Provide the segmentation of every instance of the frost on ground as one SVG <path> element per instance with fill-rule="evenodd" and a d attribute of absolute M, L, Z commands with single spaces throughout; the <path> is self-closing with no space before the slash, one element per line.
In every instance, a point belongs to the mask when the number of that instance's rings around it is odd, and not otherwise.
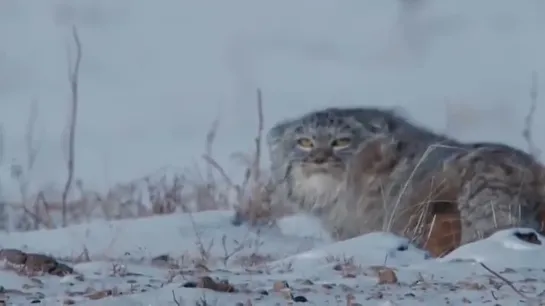
<path fill-rule="evenodd" d="M 545 264 L 537 261 L 545 256 L 544 237 L 521 229 L 501 231 L 485 240 L 463 246 L 442 259 L 431 258 L 423 251 L 416 249 L 405 239 L 386 233 L 373 233 L 334 244 L 306 217 L 292 216 L 279 221 L 277 227 L 254 229 L 230 226 L 231 211 L 209 211 L 191 214 L 178 214 L 131 220 L 93 222 L 61 229 L 1 234 L 1 249 L 17 249 L 26 253 L 43 253 L 74 269 L 74 273 L 58 276 L 34 272 L 4 260 L 4 267 L 0 272 L 1 297 L 10 305 L 26 305 L 32 302 L 44 305 L 74 304 L 79 305 L 238 305 L 273 305 L 294 302 L 322 305 L 459 305 L 470 303 L 477 305 L 539 305 L 540 296 L 545 296 Z M 516 236 L 521 234 L 532 237 L 525 242 Z M 294 232 L 295 224 L 306 231 Z"/>

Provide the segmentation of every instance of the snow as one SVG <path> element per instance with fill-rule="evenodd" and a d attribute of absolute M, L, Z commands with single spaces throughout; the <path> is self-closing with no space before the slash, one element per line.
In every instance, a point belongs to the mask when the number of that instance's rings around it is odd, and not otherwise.
<path fill-rule="evenodd" d="M 255 101 L 257 87 L 263 91 L 266 129 L 280 119 L 327 105 L 401 106 L 416 121 L 466 141 L 500 141 L 526 149 L 521 133 L 530 102 L 532 72 L 545 76 L 544 1 L 480 0 L 407 1 L 381 0 L 228 1 L 62 0 L 25 1 L 5 0 L 0 2 L 0 193 L 2 202 L 20 201 L 23 196 L 45 190 L 58 195 L 66 179 L 66 130 L 70 92 L 67 76 L 69 55 L 75 55 L 70 30 L 76 26 L 83 46 L 76 148 L 76 179 L 89 190 L 104 192 L 114 185 L 152 174 L 191 169 L 202 162 L 206 134 L 214 120 L 219 119 L 219 131 L 214 144 L 214 157 L 234 179 L 242 176 L 241 166 L 231 160 L 231 153 L 252 151 L 257 122 Z M 13 305 L 24 305 L 38 297 L 43 305 L 57 305 L 69 296 L 79 305 L 175 305 L 173 294 L 189 306 L 204 297 L 223 306 L 251 300 L 253 305 L 273 305 L 286 302 L 278 292 L 260 295 L 258 290 L 271 290 L 274 281 L 287 280 L 295 294 L 304 296 L 314 305 L 345 304 L 349 293 L 361 305 L 437 305 L 484 304 L 526 305 L 531 303 L 480 264 L 497 271 L 528 297 L 535 300 L 544 290 L 543 246 L 520 241 L 507 229 L 484 240 L 463 246 L 440 260 L 432 259 L 402 239 L 386 233 L 374 233 L 334 244 L 315 220 L 301 215 L 279 219 L 279 227 L 257 231 L 230 225 L 231 211 L 209 211 L 148 217 L 135 220 L 91 220 L 68 228 L 0 234 L 0 247 L 50 254 L 71 264 L 83 278 L 47 276 L 26 277 L 9 270 L 0 270 L 0 284 Z M 218 293 L 210 290 L 180 287 L 186 280 L 200 276 L 195 265 L 201 258 L 200 246 L 206 250 L 208 274 L 244 288 L 240 293 Z M 377 285 L 376 267 L 385 265 L 396 270 L 400 285 Z M 150 260 L 165 253 L 177 261 L 179 268 L 158 266 Z M 110 290 L 125 293 L 93 301 L 83 297 L 91 291 Z M 544 120 L 533 122 L 533 131 L 544 130 Z M 538 104 L 535 118 L 544 117 L 545 109 Z M 542 76 L 535 85 L 541 94 L 545 88 Z M 539 134 L 534 136 L 537 147 L 545 147 Z M 226 250 L 241 249 L 226 261 Z M 36 162 L 30 160 L 32 147 L 37 151 Z M 20 170 L 23 183 L 13 175 Z M 247 260 L 262 260 L 249 266 Z"/>
<path fill-rule="evenodd" d="M 536 261 L 536 252 L 542 252 L 541 245 L 530 244 L 520 240 L 513 235 L 515 231 L 522 232 L 532 230 L 518 229 L 510 229 L 497 232 L 484 241 L 480 241 L 477 243 L 473 243 L 462 246 L 452 252 L 443 258 L 443 260 L 462 259 L 468 259 L 480 262 L 486 262 L 492 266 L 497 265 L 504 265 L 507 261 L 510 268 L 521 267 L 528 267 L 530 262 L 532 267 L 545 269 L 545 264 Z M 490 250 L 497 250 L 499 253 L 491 253 Z M 501 253 L 501 257 L 496 255 Z"/>
<path fill-rule="evenodd" d="M 121 220 L 116 222 L 98 221 L 71 227 L 69 231 L 61 229 L 27 232 L 15 232 L 3 237 L 1 241 L 1 248 L 18 248 L 24 251 L 33 252 L 43 252 L 58 257 L 73 257 L 82 253 L 86 249 L 90 257 L 109 258 L 125 258 L 129 260 L 154 257 L 163 254 L 171 254 L 184 253 L 188 247 L 187 240 L 191 241 L 190 248 L 194 247 L 196 235 L 200 238 L 206 246 L 213 242 L 212 252 L 223 251 L 222 240 L 223 234 L 222 229 L 234 227 L 229 223 L 234 212 L 228 211 L 200 212 L 194 226 L 191 214 L 176 214 L 163 217 L 159 216 L 146 218 L 136 222 L 132 220 Z M 235 227 L 229 233 L 241 244 L 258 244 L 264 234 L 258 233 L 250 233 L 246 230 Z M 268 245 L 264 247 L 268 253 L 274 252 L 281 256 L 292 253 L 304 245 L 279 249 L 275 248 L 268 250 Z M 165 237 L 163 233 L 173 233 L 171 241 L 167 243 L 157 237 Z M 228 249 L 234 248 L 234 241 L 227 239 L 226 244 Z M 304 241 L 312 238 L 295 237 L 295 242 Z M 268 239 L 279 240 L 275 243 L 280 243 L 280 238 L 273 236 Z M 281 241 L 289 244 L 289 237 Z M 43 241 L 48 241 L 44 246 Z M 33 246 L 39 245 L 38 249 Z"/>
<path fill-rule="evenodd" d="M 469 301 L 478 306 L 493 302 L 509 305 L 523 305 L 545 294 L 544 267 L 535 261 L 545 255 L 545 245 L 537 245 L 513 239 L 513 230 L 504 230 L 484 240 L 463 246 L 442 259 L 430 258 L 425 252 L 414 247 L 407 240 L 388 233 L 373 233 L 336 243 L 318 237 L 283 234 L 282 228 L 252 228 L 228 226 L 232 212 L 213 211 L 144 218 L 139 220 L 97 221 L 64 229 L 4 234 L 0 235 L 1 247 L 41 252 L 54 256 L 73 266 L 77 274 L 62 277 L 43 275 L 28 277 L 21 276 L 10 270 L 0 272 L 0 281 L 13 305 L 26 305 L 30 300 L 39 299 L 43 305 L 55 305 L 69 299 L 80 305 L 176 305 L 173 296 L 183 305 L 191 305 L 203 298 L 213 305 L 232 305 L 249 300 L 255 305 L 273 305 L 287 302 L 281 291 L 272 290 L 276 281 L 287 282 L 294 296 L 303 296 L 311 303 L 322 305 L 345 301 L 350 293 L 359 304 L 374 305 L 443 305 L 448 299 L 453 306 Z M 221 280 L 227 280 L 239 291 L 234 293 L 217 292 L 209 289 L 186 288 L 182 286 L 205 275 Z M 399 283 L 379 285 L 377 273 L 381 266 L 394 269 Z M 482 263 L 507 279 L 529 299 L 522 298 L 499 278 L 478 264 Z M 114 295 L 95 300 L 88 297 L 91 293 L 112 290 Z M 159 265 L 155 258 L 167 254 L 176 265 Z M 309 219 L 299 218 L 300 227 L 310 230 L 317 225 Z M 200 251 L 199 242 L 206 248 L 206 258 Z M 80 261 L 85 248 L 88 258 Z M 254 262 L 246 261 L 251 257 L 260 259 Z M 314 233 L 320 233 L 320 228 L 314 228 Z"/>

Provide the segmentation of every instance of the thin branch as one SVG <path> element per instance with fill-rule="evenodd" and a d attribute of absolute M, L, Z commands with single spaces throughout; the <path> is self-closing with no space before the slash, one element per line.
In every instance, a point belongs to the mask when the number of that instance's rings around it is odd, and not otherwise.
<path fill-rule="evenodd" d="M 525 295 L 512 284 L 509 280 L 502 276 L 498 273 L 494 271 L 483 263 L 481 262 L 479 262 L 480 265 L 489 272 L 503 281 L 511 288 L 512 288 L 514 292 L 515 292 L 521 297 L 525 299 L 527 299 L 529 298 Z"/>
<path fill-rule="evenodd" d="M 206 155 L 212 158 L 213 154 L 213 144 L 215 140 L 217 134 L 217 130 L 219 125 L 219 119 L 215 119 L 212 124 L 210 129 L 206 135 L 206 144 L 205 151 Z M 207 181 L 210 185 L 214 182 L 214 178 L 212 169 L 211 165 L 208 164 L 206 168 L 207 168 Z"/>
<path fill-rule="evenodd" d="M 4 144 L 4 128 L 2 124 L 0 124 L 0 164 L 2 164 L 4 160 L 5 147 Z"/>
<path fill-rule="evenodd" d="M 172 290 L 172 296 L 173 300 L 177 306 L 181 306 L 181 304 L 177 299 L 175 295 L 174 290 Z"/>
<path fill-rule="evenodd" d="M 534 119 L 534 115 L 536 111 L 539 92 L 538 91 L 538 73 L 534 71 L 532 74 L 532 83 L 530 91 L 530 100 L 531 102 L 529 111 L 525 118 L 525 123 L 524 128 L 522 134 L 527 143 L 529 153 L 536 158 L 538 158 L 540 154 L 540 150 L 537 147 L 533 141 L 532 128 Z"/>
<path fill-rule="evenodd" d="M 21 174 L 18 178 L 19 187 L 19 191 L 21 198 L 21 203 L 24 207 L 24 212 L 31 210 L 27 208 L 28 202 L 28 191 L 30 180 L 30 176 L 33 170 L 39 150 L 39 144 L 36 146 L 35 135 L 35 130 L 37 118 L 39 113 L 37 101 L 33 100 L 31 104 L 30 113 L 26 125 L 25 135 L 26 155 L 26 164 Z M 39 224 L 36 219 L 38 215 L 30 217 L 34 220 L 34 229 L 38 229 Z"/>
<path fill-rule="evenodd" d="M 227 246 L 227 237 L 228 236 L 224 235 L 222 237 L 222 245 L 224 252 L 224 254 L 223 263 L 226 268 L 227 264 L 227 263 L 232 256 L 244 249 L 245 246 L 244 243 L 240 243 L 230 252 L 228 251 Z M 245 239 L 241 240 L 244 241 Z"/>
<path fill-rule="evenodd" d="M 29 171 L 33 168 L 39 149 L 35 144 L 35 127 L 39 111 L 37 101 L 33 100 L 31 104 L 30 114 L 27 122 L 25 134 L 25 138 L 27 154 L 27 171 Z"/>
<path fill-rule="evenodd" d="M 193 230 L 197 240 L 196 243 L 199 249 L 199 252 L 201 257 L 201 261 L 202 265 L 207 263 L 210 256 L 210 252 L 214 242 L 213 238 L 208 247 L 209 248 L 205 248 L 204 244 L 196 223 L 191 212 L 188 212 L 188 216 L 189 216 L 192 227 Z"/>
<path fill-rule="evenodd" d="M 79 96 L 78 91 L 79 72 L 82 55 L 82 47 L 76 27 L 73 25 L 72 32 L 73 39 L 76 47 L 76 55 L 75 62 L 73 66 L 70 57 L 69 60 L 69 80 L 71 91 L 71 109 L 69 127 L 67 167 L 68 175 L 62 196 L 62 226 L 67 227 L 67 203 L 68 195 L 71 189 L 73 182 L 75 163 L 75 138 L 77 122 L 78 104 L 78 100 Z"/>
<path fill-rule="evenodd" d="M 201 156 L 206 162 L 209 165 L 217 171 L 228 185 L 229 187 L 234 188 L 237 192 L 241 192 L 237 186 L 230 178 L 225 171 L 219 164 L 219 163 L 215 161 L 212 157 L 206 154 L 205 154 Z"/>
<path fill-rule="evenodd" d="M 263 129 L 264 121 L 262 99 L 262 93 L 259 88 L 257 91 L 257 101 L 258 123 L 258 128 L 257 135 L 255 139 L 255 145 L 256 149 L 253 168 L 254 182 L 258 182 L 260 178 L 260 170 L 261 148 L 261 144 Z"/>

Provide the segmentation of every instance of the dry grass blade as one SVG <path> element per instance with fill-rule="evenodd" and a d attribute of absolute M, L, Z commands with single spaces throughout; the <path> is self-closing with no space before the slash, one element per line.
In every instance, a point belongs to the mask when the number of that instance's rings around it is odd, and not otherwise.
<path fill-rule="evenodd" d="M 528 152 L 537 159 L 540 155 L 540 151 L 533 141 L 532 128 L 535 113 L 537 109 L 538 95 L 539 97 L 538 86 L 538 73 L 534 71 L 532 75 L 532 82 L 530 90 L 530 100 L 531 102 L 529 111 L 525 118 L 525 122 L 524 127 L 522 134 L 524 138 L 527 143 L 528 148 Z"/>
<path fill-rule="evenodd" d="M 257 135 L 255 139 L 255 152 L 253 168 L 253 174 L 254 182 L 257 183 L 260 179 L 261 149 L 262 137 L 264 122 L 263 110 L 262 99 L 262 93 L 259 88 L 257 91 L 257 106 L 258 124 L 258 128 Z"/>
<path fill-rule="evenodd" d="M 411 172 L 408 178 L 402 187 L 398 195 L 393 208 L 390 215 L 388 223 L 388 230 L 391 229 L 392 224 L 396 213 L 400 204 L 402 198 L 405 194 L 415 175 L 417 171 L 426 159 L 435 149 L 440 148 L 457 148 L 455 147 L 438 144 L 431 144 L 426 150 L 414 168 Z"/>
<path fill-rule="evenodd" d="M 241 186 L 236 185 L 227 174 L 221 165 L 217 162 L 210 156 L 206 154 L 201 157 L 206 161 L 206 163 L 209 165 L 219 173 L 229 187 L 234 189 L 239 193 L 241 192 L 240 187 Z"/>
<path fill-rule="evenodd" d="M 206 142 L 205 153 L 211 160 L 212 158 L 213 154 L 213 143 L 214 143 L 219 125 L 219 120 L 217 119 L 215 120 L 214 120 L 211 127 L 206 136 Z M 207 170 L 207 182 L 212 183 L 214 182 L 214 178 L 212 169 L 208 163 Z"/>

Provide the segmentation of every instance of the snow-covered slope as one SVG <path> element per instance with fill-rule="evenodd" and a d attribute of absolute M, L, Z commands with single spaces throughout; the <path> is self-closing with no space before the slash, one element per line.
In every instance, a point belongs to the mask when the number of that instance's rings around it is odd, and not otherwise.
<path fill-rule="evenodd" d="M 476 305 L 495 303 L 510 305 L 527 305 L 531 302 L 537 303 L 545 290 L 543 275 L 544 264 L 539 261 L 545 254 L 545 246 L 527 243 L 514 238 L 511 231 L 502 231 L 485 240 L 467 245 L 439 260 L 428 257 L 426 253 L 413 247 L 406 240 L 387 233 L 374 233 L 337 243 L 311 236 L 282 234 L 282 228 L 265 228 L 259 231 L 229 225 L 229 214 L 224 212 L 205 212 L 191 215 L 177 215 L 136 220 L 91 223 L 59 230 L 5 234 L 0 236 L 1 247 L 50 254 L 74 267 L 76 274 L 62 277 L 43 275 L 28 277 L 9 269 L 0 272 L 0 282 L 10 303 L 23 306 L 34 300 L 46 305 L 56 305 L 60 302 L 69 300 L 79 305 L 176 305 L 173 296 L 182 305 L 193 305 L 204 298 L 211 305 L 233 305 L 250 301 L 252 305 L 272 305 L 289 302 L 285 292 L 290 291 L 294 298 L 318 305 L 345 304 L 348 298 L 363 305 L 462 305 L 470 302 Z M 234 287 L 235 292 L 229 293 L 208 289 L 190 288 L 192 284 L 206 275 L 218 281 L 226 281 Z M 384 269 L 395 272 L 396 283 L 378 284 L 389 279 L 377 274 Z M 307 219 L 299 218 L 299 227 L 319 233 L 319 229 Z M 289 288 L 278 288 L 278 282 L 287 282 Z M 545 243 L 544 237 L 539 236 L 540 242 Z"/>

